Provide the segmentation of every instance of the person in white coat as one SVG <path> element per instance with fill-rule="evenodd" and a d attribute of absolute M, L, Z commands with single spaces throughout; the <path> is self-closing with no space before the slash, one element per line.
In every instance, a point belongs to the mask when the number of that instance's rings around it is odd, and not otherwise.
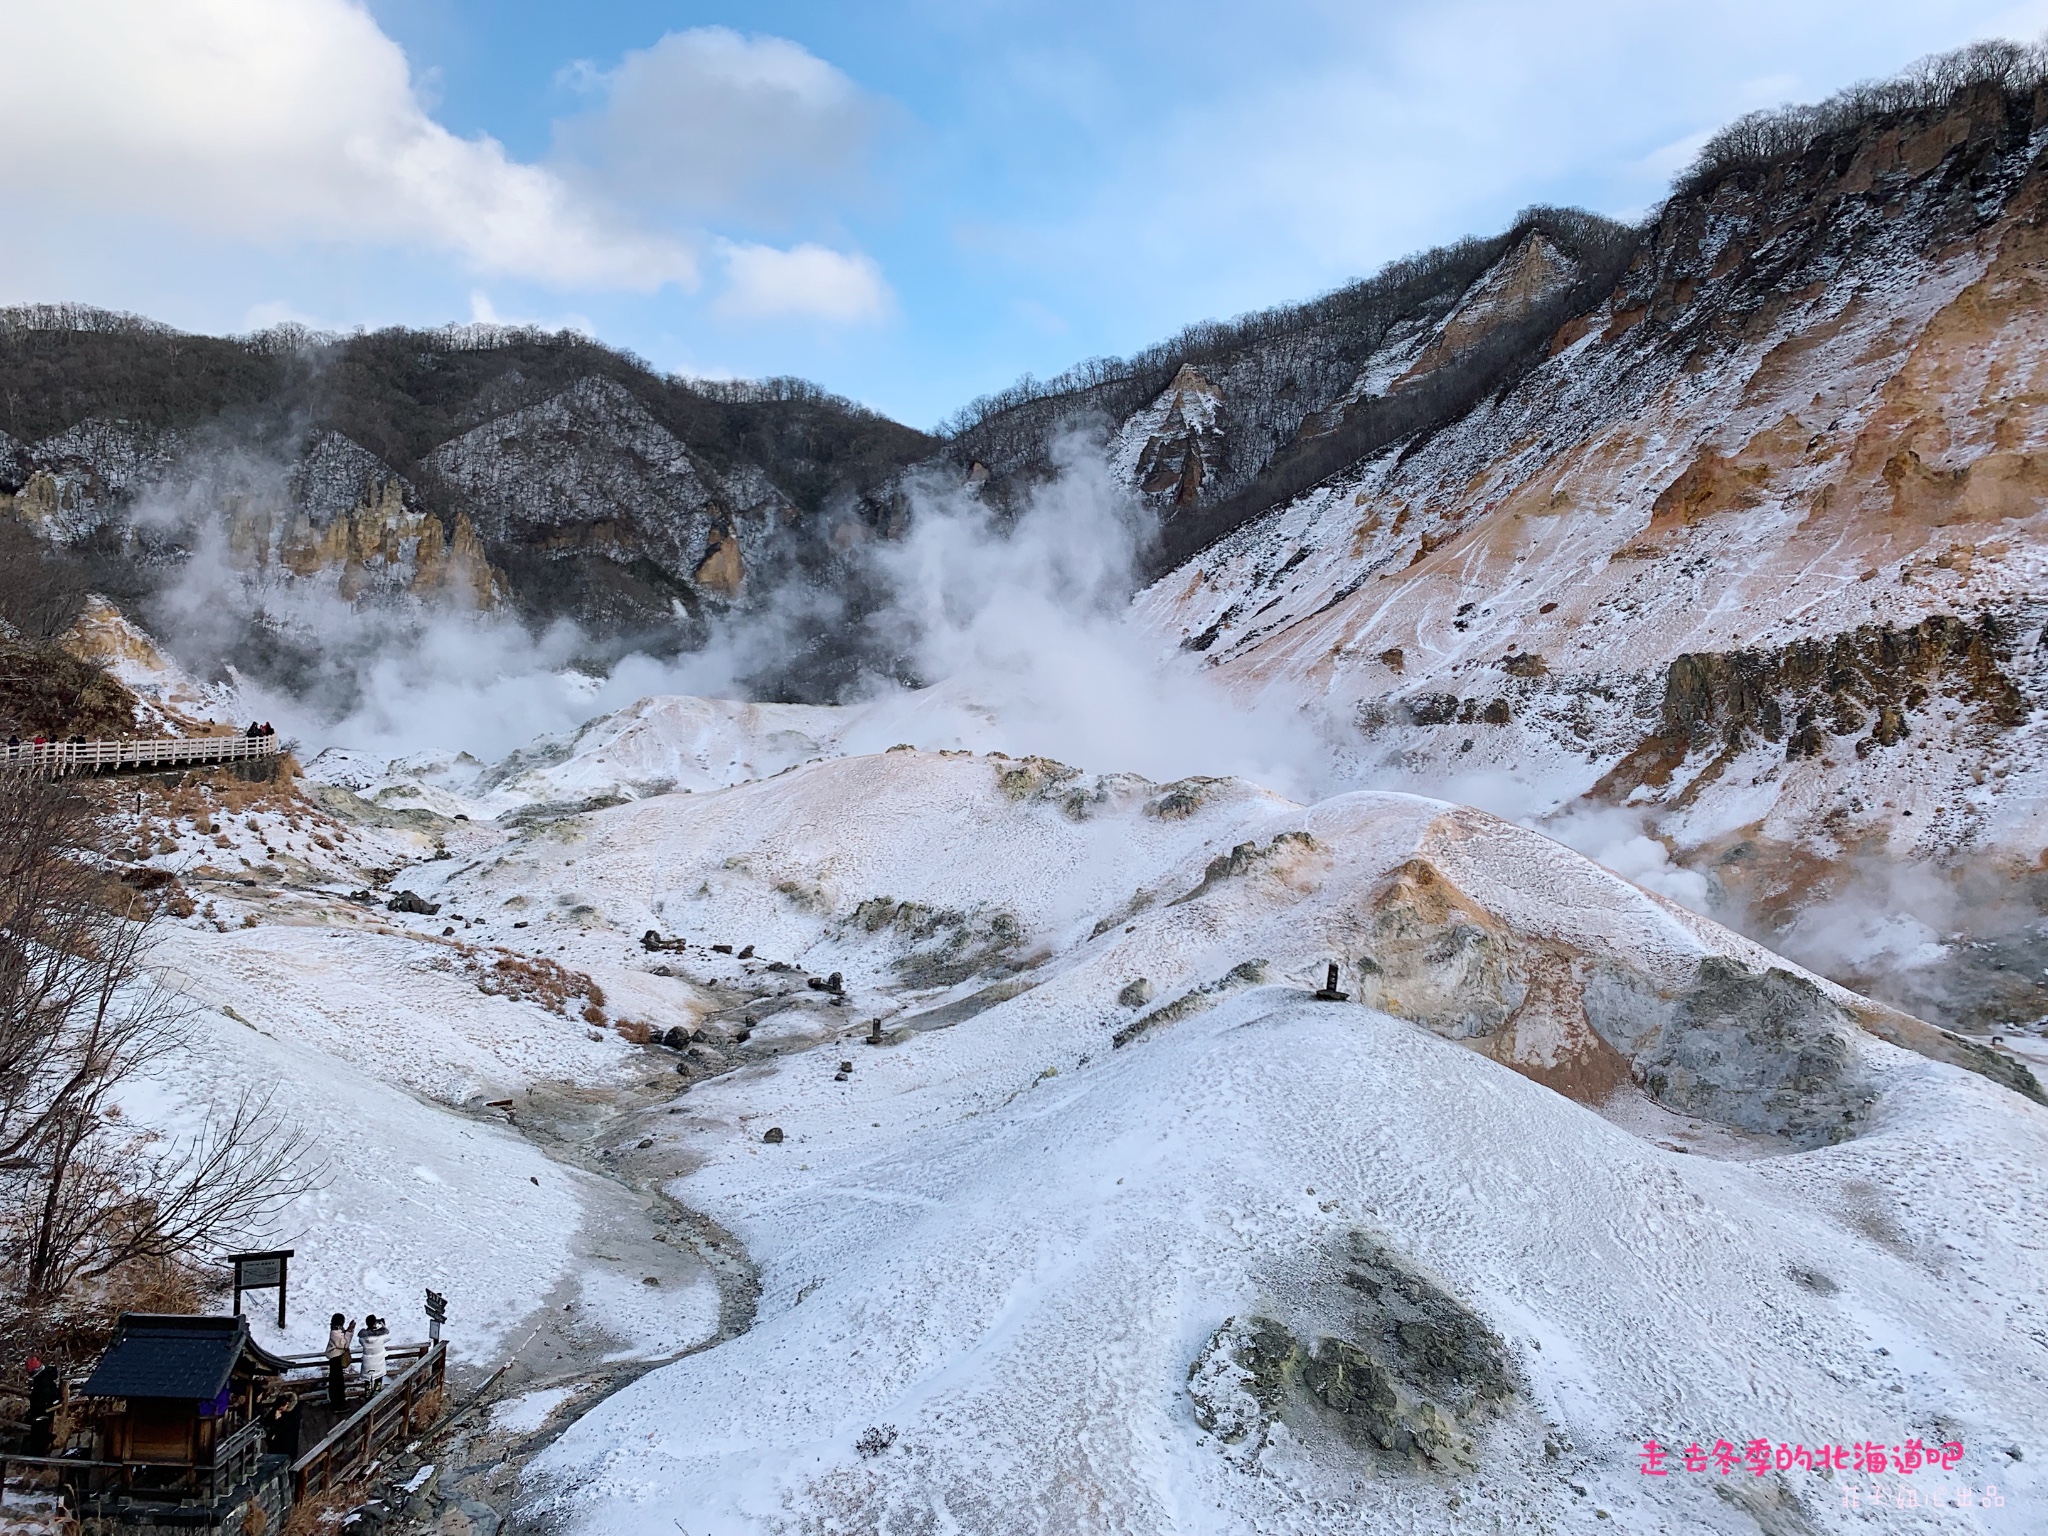
<path fill-rule="evenodd" d="M 380 1390 L 386 1378 L 389 1331 L 384 1321 L 373 1314 L 366 1316 L 361 1336 L 364 1375 L 368 1394 L 373 1395 Z"/>

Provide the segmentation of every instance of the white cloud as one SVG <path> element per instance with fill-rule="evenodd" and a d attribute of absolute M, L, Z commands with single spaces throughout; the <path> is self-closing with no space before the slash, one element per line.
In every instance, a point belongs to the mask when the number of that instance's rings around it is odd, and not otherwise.
<path fill-rule="evenodd" d="M 240 329 L 246 332 L 262 331 L 285 325 L 298 325 L 315 332 L 344 332 L 350 328 L 343 324 L 304 312 L 287 300 L 273 299 L 252 304 L 244 313 Z"/>
<path fill-rule="evenodd" d="M 880 118 L 880 105 L 840 71 L 790 40 L 769 36 L 747 37 L 724 27 L 704 27 L 666 35 L 650 48 L 630 52 L 609 72 L 583 62 L 564 74 L 569 84 L 601 100 L 590 111 L 556 123 L 557 161 L 566 173 L 634 201 L 649 200 L 696 215 L 780 216 L 802 198 L 856 192 L 866 149 Z"/>
<path fill-rule="evenodd" d="M 596 333 L 593 323 L 587 316 L 573 312 L 551 318 L 502 312 L 485 289 L 472 289 L 469 298 L 471 324 L 486 326 L 531 327 L 551 332 L 570 331 L 595 339 Z"/>
<path fill-rule="evenodd" d="M 865 255 L 841 253 L 816 244 L 802 244 L 786 251 L 765 245 L 726 243 L 723 248 L 729 285 L 713 306 L 716 313 L 730 319 L 757 319 L 807 317 L 842 323 L 873 323 L 886 318 L 894 309 L 894 299 L 877 264 Z"/>
<path fill-rule="evenodd" d="M 204 238 L 280 249 L 328 244 L 423 251 L 449 257 L 475 275 L 578 291 L 698 288 L 704 252 L 717 250 L 729 281 L 715 308 L 722 318 L 874 322 L 893 311 L 893 297 L 873 259 L 809 242 L 786 249 L 713 236 L 704 220 L 748 221 L 855 186 L 881 108 L 842 73 L 793 42 L 709 27 L 669 35 L 604 72 L 586 64 L 570 71 L 590 109 L 557 125 L 557 153 L 545 164 L 519 162 L 491 137 L 459 138 L 431 117 L 402 51 L 354 0 L 0 0 L 0 24 L 15 90 L 0 147 L 0 198 L 38 209 L 47 228 L 105 217 L 178 225 Z M 499 318 L 483 288 L 474 289 L 473 317 Z M 293 306 L 276 300 L 249 313 L 285 317 Z"/>
<path fill-rule="evenodd" d="M 549 168 L 514 161 L 494 139 L 461 139 L 431 119 L 413 87 L 404 55 L 359 5 L 334 0 L 0 0 L 11 87 L 7 130 L 0 137 L 0 192 L 16 203 L 83 214 L 154 215 L 208 234 L 281 245 L 311 241 L 420 247 L 452 254 L 476 270 L 564 286 L 646 290 L 698 281 L 697 255 L 685 239 L 636 230 Z"/>

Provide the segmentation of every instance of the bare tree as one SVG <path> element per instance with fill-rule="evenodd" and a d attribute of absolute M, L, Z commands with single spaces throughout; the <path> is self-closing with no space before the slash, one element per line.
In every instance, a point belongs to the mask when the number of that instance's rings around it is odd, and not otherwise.
<path fill-rule="evenodd" d="M 150 978 L 144 966 L 156 910 L 150 899 L 106 873 L 99 817 L 79 791 L 14 772 L 0 774 L 0 1255 L 17 1302 L 33 1306 L 50 1302 L 75 1282 L 103 1277 L 132 1261 L 188 1258 L 216 1244 L 260 1238 L 279 1209 L 312 1183 L 303 1137 L 276 1114 L 267 1096 L 246 1093 L 213 1110 L 192 1140 L 167 1150 L 129 1128 L 118 1115 L 117 1091 L 157 1058 L 181 1046 L 182 1003 Z"/>
<path fill-rule="evenodd" d="M 1821 137 L 1857 128 L 1878 117 L 1905 111 L 1946 107 L 1962 92 L 1978 85 L 1995 85 L 2009 97 L 2024 96 L 2048 81 L 2048 42 L 2029 44 L 1991 39 L 1923 58 L 1892 77 L 1856 83 L 1817 103 L 1754 111 L 1732 121 L 1707 140 L 1694 164 L 1677 179 L 1673 190 L 1682 195 L 1704 192 L 1729 171 L 1759 167 L 1800 154 Z"/>
<path fill-rule="evenodd" d="M 153 1156 L 144 1136 L 119 1141 L 104 1122 L 75 1113 L 49 1137 L 38 1173 L 41 1197 L 24 1227 L 20 1266 L 23 1294 L 31 1299 L 55 1297 L 78 1282 L 99 1279 L 138 1261 L 188 1260 L 197 1253 L 227 1246 L 261 1246 L 270 1241 L 281 1206 L 313 1183 L 305 1134 L 275 1112 L 269 1095 L 245 1089 L 230 1102 L 212 1107 L 201 1130 L 188 1141 Z"/>
<path fill-rule="evenodd" d="M 49 646 L 74 623 L 89 594 L 89 585 L 77 562 L 54 550 L 29 527 L 11 518 L 0 516 L 0 620 L 29 646 Z"/>

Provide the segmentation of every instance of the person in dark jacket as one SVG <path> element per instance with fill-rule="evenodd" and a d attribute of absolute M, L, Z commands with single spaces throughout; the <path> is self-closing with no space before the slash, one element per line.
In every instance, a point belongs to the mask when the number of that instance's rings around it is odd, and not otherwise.
<path fill-rule="evenodd" d="M 329 1406 L 337 1410 L 343 1408 L 346 1402 L 345 1374 L 351 1354 L 356 1325 L 353 1320 L 345 1320 L 344 1314 L 338 1312 L 332 1315 L 326 1357 L 328 1368 L 328 1384 Z"/>
<path fill-rule="evenodd" d="M 288 1389 L 265 1403 L 262 1416 L 266 1451 L 294 1459 L 298 1456 L 302 1411 L 298 1395 Z"/>
<path fill-rule="evenodd" d="M 52 1449 L 54 1416 L 62 1395 L 61 1373 L 54 1364 L 47 1364 L 32 1356 L 24 1365 L 31 1378 L 29 1393 L 28 1416 L 29 1429 L 28 1454 L 35 1456 L 48 1456 Z"/>

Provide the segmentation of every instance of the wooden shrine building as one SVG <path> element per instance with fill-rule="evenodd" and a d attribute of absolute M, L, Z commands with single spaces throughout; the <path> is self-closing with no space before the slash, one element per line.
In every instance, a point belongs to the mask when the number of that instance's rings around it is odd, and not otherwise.
<path fill-rule="evenodd" d="M 293 1366 L 254 1343 L 246 1317 L 126 1314 L 113 1341 L 79 1392 L 98 1407 L 98 1459 L 163 1468 L 214 1468 L 253 1427 L 260 1445 L 259 1404 Z"/>
<path fill-rule="evenodd" d="M 87 1378 L 72 1387 L 60 1415 L 59 1449 L 47 1457 L 0 1451 L 0 1486 L 54 1491 L 82 1533 L 119 1531 L 141 1526 L 238 1533 L 279 1530 L 297 1501 L 341 1493 L 438 1416 L 445 1378 L 447 1346 L 439 1341 L 393 1347 L 389 1357 L 396 1374 L 382 1384 L 352 1378 L 339 1408 L 326 1402 L 324 1357 L 274 1355 L 253 1340 L 247 1317 L 124 1314 L 109 1347 Z"/>

